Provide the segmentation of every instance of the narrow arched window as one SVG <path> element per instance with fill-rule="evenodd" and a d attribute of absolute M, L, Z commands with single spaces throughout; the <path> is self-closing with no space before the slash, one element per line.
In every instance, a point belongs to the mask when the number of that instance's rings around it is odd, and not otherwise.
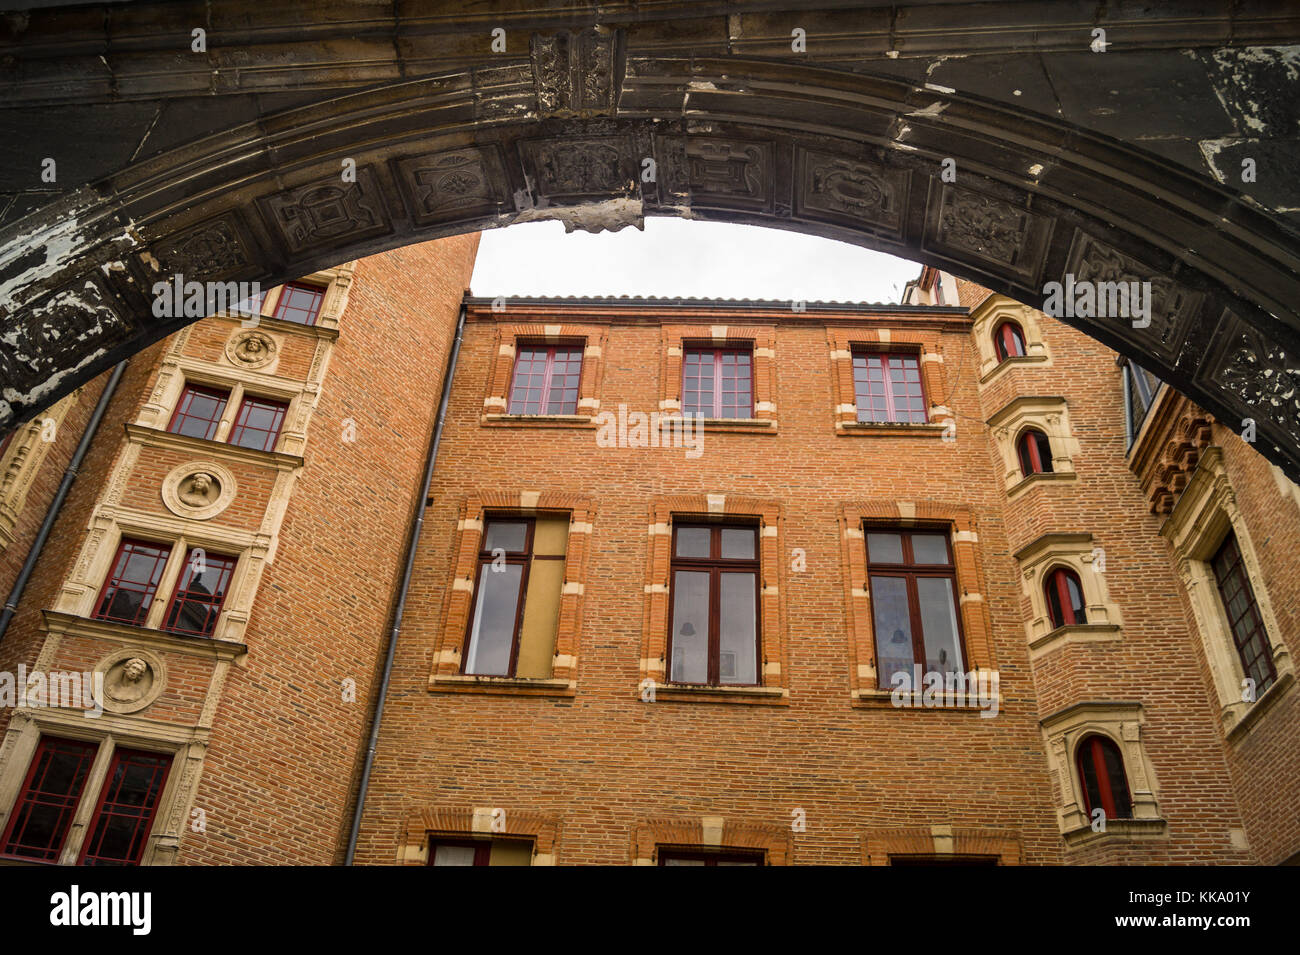
<path fill-rule="evenodd" d="M 1086 623 L 1085 605 L 1080 580 L 1072 570 L 1058 566 L 1045 577 L 1044 588 L 1047 605 L 1053 628 Z"/>
<path fill-rule="evenodd" d="M 1080 743 L 1076 752 L 1076 764 L 1089 818 L 1096 809 L 1104 810 L 1106 819 L 1132 819 L 1132 803 L 1121 754 L 1116 744 L 1107 737 L 1093 734 L 1087 737 Z"/>
<path fill-rule="evenodd" d="M 1048 437 L 1041 431 L 1034 429 L 1026 429 L 1017 440 L 1017 452 L 1022 473 L 1026 477 L 1032 474 L 1053 472 L 1051 448 Z"/>
<path fill-rule="evenodd" d="M 1019 325 L 1013 321 L 1005 321 L 996 328 L 994 335 L 994 343 L 999 363 L 1014 357 L 1022 357 L 1027 354 L 1023 332 Z"/>

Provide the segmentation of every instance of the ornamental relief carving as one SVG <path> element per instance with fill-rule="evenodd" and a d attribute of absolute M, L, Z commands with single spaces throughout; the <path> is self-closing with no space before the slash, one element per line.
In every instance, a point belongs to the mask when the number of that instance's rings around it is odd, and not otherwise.
<path fill-rule="evenodd" d="M 546 117 L 588 117 L 612 114 L 617 103 L 621 32 L 597 25 L 580 31 L 563 31 L 551 34 L 534 34 L 530 40 L 530 51 L 539 112 Z"/>
<path fill-rule="evenodd" d="M 1300 362 L 1289 356 L 1283 348 L 1275 343 L 1265 343 L 1255 332 L 1241 332 L 1230 346 L 1217 376 L 1220 383 L 1250 408 L 1281 428 L 1294 440 L 1300 441 Z"/>

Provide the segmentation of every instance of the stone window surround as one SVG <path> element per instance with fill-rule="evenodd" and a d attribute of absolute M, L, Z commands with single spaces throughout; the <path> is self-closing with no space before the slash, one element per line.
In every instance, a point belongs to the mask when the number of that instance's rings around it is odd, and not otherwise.
<path fill-rule="evenodd" d="M 1000 455 L 1008 500 L 1014 499 L 1027 490 L 1042 483 L 1076 479 L 1074 458 L 1082 453 L 1071 427 L 1067 402 L 1061 397 L 1023 396 L 1013 399 L 986 421 Z M 1024 475 L 1021 470 L 1017 446 L 1020 436 L 1031 427 L 1047 435 L 1051 447 L 1053 471 Z"/>
<path fill-rule="evenodd" d="M 774 502 L 718 493 L 714 494 L 661 496 L 652 499 L 649 511 L 649 540 L 641 648 L 639 697 L 645 702 L 651 701 L 644 689 L 653 684 L 653 700 L 779 705 L 789 705 L 785 640 L 784 569 L 781 504 Z M 666 682 L 671 589 L 672 530 L 674 520 L 725 523 L 732 518 L 740 522 L 757 522 L 760 569 L 759 594 L 760 662 L 760 686 L 709 686 Z"/>
<path fill-rule="evenodd" d="M 996 293 L 987 296 L 971 312 L 971 333 L 977 346 L 979 359 L 979 384 L 986 386 L 1009 368 L 1015 367 L 1052 365 L 1051 353 L 1044 340 L 1038 318 L 1041 313 L 1031 307 L 1024 305 Z M 1014 321 L 1022 330 L 1027 355 L 998 361 L 993 335 L 997 328 L 1006 320 Z"/>
<path fill-rule="evenodd" d="M 1222 447 L 1212 446 L 1203 453 L 1197 467 L 1160 532 L 1170 543 L 1179 574 L 1188 595 L 1209 667 L 1225 736 L 1234 742 L 1247 736 L 1260 718 L 1286 694 L 1295 683 L 1294 662 L 1281 635 L 1249 529 L 1242 516 L 1224 464 Z M 1270 643 L 1277 680 L 1252 703 L 1242 700 L 1242 682 L 1245 677 L 1209 561 L 1230 532 L 1234 533 Z"/>
<path fill-rule="evenodd" d="M 269 321 L 277 331 L 286 330 L 286 326 L 310 329 L 316 327 L 336 330 L 339 318 L 345 308 L 356 264 L 354 260 L 334 268 L 319 270 L 288 283 L 322 287 L 325 293 L 314 326 L 305 326 L 300 323 L 274 318 L 274 313 L 285 285 L 275 286 L 267 290 L 262 301 L 258 326 L 250 325 L 246 327 L 260 327 L 260 321 Z M 228 310 L 220 315 L 246 320 L 250 317 Z"/>
<path fill-rule="evenodd" d="M 747 419 L 705 418 L 699 423 L 706 431 L 760 434 L 776 434 L 778 429 L 777 407 L 776 324 L 716 324 L 703 319 L 693 323 L 661 324 L 659 408 L 665 426 L 672 427 L 671 418 L 682 414 L 683 364 L 684 350 L 693 347 L 716 348 L 752 348 L 752 385 L 753 417 Z"/>
<path fill-rule="evenodd" d="M 1048 533 L 1040 536 L 1013 555 L 1020 565 L 1022 589 L 1029 601 L 1031 610 L 1027 631 L 1030 660 L 1035 660 L 1047 653 L 1070 644 L 1121 640 L 1123 621 L 1119 606 L 1111 599 L 1104 573 L 1099 570 L 1094 555 L 1098 546 L 1090 533 Z M 1052 627 L 1043 582 L 1049 573 L 1058 567 L 1070 569 L 1078 576 L 1083 592 L 1088 623 Z"/>
<path fill-rule="evenodd" d="M 17 520 L 25 505 L 29 491 L 54 442 L 45 440 L 44 433 L 51 428 L 56 436 L 69 410 L 76 404 L 85 389 L 79 388 L 55 404 L 43 415 L 16 428 L 12 439 L 0 459 L 0 553 L 13 543 Z"/>
<path fill-rule="evenodd" d="M 166 652 L 203 656 L 214 660 L 214 669 L 207 687 L 201 716 L 194 726 L 148 719 L 147 709 L 127 715 L 106 711 L 95 719 L 87 719 L 81 710 L 19 706 L 15 711 L 0 747 L 0 831 L 5 827 L 25 779 L 40 736 L 56 736 L 98 743 L 100 747 L 84 787 L 59 863 L 72 864 L 79 855 L 115 746 L 175 755 L 156 809 L 153 827 L 141 859 L 141 865 L 166 865 L 174 863 L 200 781 L 210 733 L 222 687 L 232 663 L 242 666 L 247 650 L 246 645 L 141 631 L 135 628 L 103 621 L 91 621 L 47 611 L 41 627 L 48 635 L 33 671 L 49 672 L 63 636 L 89 637 L 105 642 L 105 651 L 139 644 L 159 654 Z"/>
<path fill-rule="evenodd" d="M 928 330 L 827 326 L 834 399 L 833 418 L 836 435 L 901 435 L 942 437 L 953 418 L 952 410 L 939 402 L 945 400 L 946 390 L 943 355 L 940 350 L 940 332 Z M 919 355 L 923 395 L 927 403 L 927 422 L 923 424 L 905 423 L 859 423 L 852 360 L 855 349 Z"/>
<path fill-rule="evenodd" d="M 862 864 L 870 866 L 886 866 L 891 864 L 891 856 L 926 856 L 941 859 L 965 856 L 996 857 L 999 865 L 1019 865 L 1023 863 L 1023 849 L 1019 834 L 1015 832 L 936 824 L 929 826 L 866 829 L 860 837 Z"/>
<path fill-rule="evenodd" d="M 512 313 L 510 322 L 496 323 L 494 348 L 480 422 L 486 426 L 595 428 L 601 404 L 599 394 L 603 376 L 603 355 L 608 329 L 608 325 L 517 321 L 517 313 Z M 576 414 L 510 414 L 508 410 L 516 358 L 519 347 L 530 344 L 582 344 L 583 354 Z M 478 321 L 491 321 L 492 312 L 475 311 Z"/>
<path fill-rule="evenodd" d="M 142 629 L 159 630 L 192 546 L 201 547 L 210 552 L 236 558 L 236 566 L 229 583 L 223 607 L 212 636 L 198 639 L 241 642 L 251 614 L 253 599 L 265 565 L 273 559 L 270 534 L 231 528 L 179 517 L 100 506 L 91 518 L 89 531 L 73 571 L 66 580 L 52 610 L 90 620 L 121 540 L 128 537 L 172 547 Z"/>
<path fill-rule="evenodd" d="M 1167 826 L 1160 814 L 1155 776 L 1141 738 L 1144 717 L 1142 704 L 1134 702 L 1084 702 L 1069 706 L 1041 719 L 1040 726 L 1046 746 L 1048 761 L 1060 798 L 1059 819 L 1060 830 L 1069 848 L 1110 839 L 1146 839 L 1167 837 Z M 1076 763 L 1076 753 L 1079 744 L 1090 735 L 1102 735 L 1115 743 L 1122 757 L 1132 803 L 1132 819 L 1107 820 L 1105 832 L 1093 832 Z"/>
<path fill-rule="evenodd" d="M 867 560 L 864 524 L 892 525 L 902 529 L 931 529 L 947 532 L 952 550 L 963 642 L 965 672 L 996 670 L 992 647 L 990 615 L 982 592 L 985 578 L 972 510 L 964 505 L 935 501 L 862 500 L 842 503 L 839 518 L 841 536 L 850 669 L 850 694 L 854 707 L 892 706 L 892 690 L 878 688 L 873 618 L 867 576 Z M 931 710 L 910 707 L 903 710 L 920 713 Z"/>
<path fill-rule="evenodd" d="M 662 848 L 694 850 L 743 851 L 763 850 L 766 866 L 791 864 L 792 848 L 792 831 L 789 825 L 779 826 L 730 821 L 720 815 L 706 815 L 698 817 L 651 818 L 643 821 L 634 828 L 631 849 L 631 864 L 639 866 L 658 866 L 658 851 Z"/>
<path fill-rule="evenodd" d="M 430 806 L 408 811 L 397 853 L 397 865 L 428 865 L 430 843 L 438 838 L 495 837 L 508 838 L 531 838 L 533 842 L 532 866 L 555 866 L 561 822 L 560 817 L 531 811 L 518 811 L 504 807 L 477 807 L 470 809 L 440 806 Z"/>
<path fill-rule="evenodd" d="M 576 694 L 578 658 L 588 558 L 595 507 L 589 499 L 567 493 L 550 491 L 491 491 L 467 498 L 461 505 L 457 526 L 457 543 L 442 624 L 427 688 L 431 691 L 572 697 Z M 502 513 L 525 516 L 541 513 L 569 515 L 564 576 L 550 678 L 545 679 L 461 674 L 461 665 L 478 572 L 480 547 L 485 523 L 489 515 Z"/>

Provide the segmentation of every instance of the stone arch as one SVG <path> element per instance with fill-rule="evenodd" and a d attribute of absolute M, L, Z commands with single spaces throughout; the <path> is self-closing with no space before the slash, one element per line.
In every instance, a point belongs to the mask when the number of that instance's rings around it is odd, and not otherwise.
<path fill-rule="evenodd" d="M 1300 244 L 1289 221 L 1171 160 L 1080 126 L 976 95 L 872 72 L 762 58 L 629 51 L 621 28 L 594 27 L 531 33 L 527 55 L 502 56 L 443 74 L 394 81 L 275 112 L 121 166 L 0 230 L 0 309 L 8 330 L 0 339 L 0 428 L 25 419 L 119 360 L 201 316 L 154 316 L 152 286 L 179 273 L 187 280 L 275 284 L 345 260 L 417 241 L 537 219 L 561 219 L 569 229 L 618 229 L 654 214 L 758 224 L 845 240 L 938 266 L 1035 307 L 1043 306 L 1045 283 L 1075 278 L 1152 282 L 1150 326 L 1114 319 L 1064 319 L 1160 376 L 1226 422 L 1255 418 L 1260 452 L 1300 480 Z M 955 160 L 956 182 L 940 177 L 943 160 Z M 355 164 L 355 182 L 340 175 L 346 159 Z"/>

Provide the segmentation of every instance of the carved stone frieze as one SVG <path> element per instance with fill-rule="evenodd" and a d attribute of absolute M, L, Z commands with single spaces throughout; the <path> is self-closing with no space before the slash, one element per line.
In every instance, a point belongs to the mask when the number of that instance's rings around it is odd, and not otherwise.
<path fill-rule="evenodd" d="M 997 197 L 940 182 L 937 199 L 933 194 L 936 187 L 932 184 L 930 207 L 927 211 L 926 245 L 935 251 L 967 260 L 973 258 L 1000 272 L 1024 282 L 1037 282 L 1051 229 L 1050 220 Z"/>
<path fill-rule="evenodd" d="M 534 140 L 522 143 L 520 147 L 526 169 L 532 176 L 539 199 L 548 202 L 601 199 L 631 196 L 636 190 L 636 167 L 630 141 L 624 137 Z"/>
<path fill-rule="evenodd" d="M 689 198 L 693 205 L 713 205 L 768 210 L 772 205 L 774 183 L 773 144 L 769 142 L 742 142 L 709 138 L 664 137 L 660 141 L 660 168 L 664 184 L 670 194 Z"/>

